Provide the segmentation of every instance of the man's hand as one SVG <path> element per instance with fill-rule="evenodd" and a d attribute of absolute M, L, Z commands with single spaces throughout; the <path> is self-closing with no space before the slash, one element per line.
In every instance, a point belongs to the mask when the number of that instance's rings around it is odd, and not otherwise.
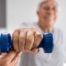
<path fill-rule="evenodd" d="M 17 66 L 18 60 L 21 54 L 21 52 L 19 52 L 11 51 L 11 52 L 5 55 L 3 54 L 0 55 L 1 59 L 0 57 L 0 66 Z"/>
<path fill-rule="evenodd" d="M 35 55 L 38 51 L 38 48 L 37 48 L 41 41 L 43 37 L 43 34 L 36 29 L 34 28 L 24 28 L 20 29 L 16 29 L 14 32 L 12 36 L 13 40 L 14 49 L 17 51 L 30 51 L 34 53 Z"/>

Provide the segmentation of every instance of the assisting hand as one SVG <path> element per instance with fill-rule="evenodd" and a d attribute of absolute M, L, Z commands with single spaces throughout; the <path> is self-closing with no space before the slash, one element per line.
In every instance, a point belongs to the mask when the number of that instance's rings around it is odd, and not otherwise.
<path fill-rule="evenodd" d="M 21 52 L 19 52 L 11 51 L 11 52 L 5 55 L 3 54 L 0 55 L 1 59 L 0 57 L 0 66 L 17 66 L 19 57 L 21 56 Z"/>

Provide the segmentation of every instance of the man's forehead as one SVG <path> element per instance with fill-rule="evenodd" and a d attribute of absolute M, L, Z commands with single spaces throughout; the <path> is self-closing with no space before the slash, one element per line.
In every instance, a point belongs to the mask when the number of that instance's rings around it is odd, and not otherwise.
<path fill-rule="evenodd" d="M 41 7 L 43 4 L 48 5 L 53 5 L 56 6 L 54 5 L 58 6 L 58 2 L 55 0 L 43 0 L 40 4 Z"/>

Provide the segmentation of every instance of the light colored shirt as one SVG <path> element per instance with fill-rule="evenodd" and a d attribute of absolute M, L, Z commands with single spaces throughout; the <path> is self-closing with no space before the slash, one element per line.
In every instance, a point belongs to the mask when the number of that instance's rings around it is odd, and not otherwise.
<path fill-rule="evenodd" d="M 54 28 L 53 32 L 51 33 L 53 33 L 54 41 L 54 48 L 52 53 L 45 53 L 41 47 L 39 53 L 35 55 L 29 52 L 24 52 L 20 58 L 20 61 L 19 66 L 63 66 L 65 62 L 66 58 L 66 42 L 65 35 L 63 31 L 57 28 Z M 45 32 L 39 27 L 38 23 L 22 23 L 20 28 L 23 28 L 32 27 L 37 29 L 43 33 Z"/>

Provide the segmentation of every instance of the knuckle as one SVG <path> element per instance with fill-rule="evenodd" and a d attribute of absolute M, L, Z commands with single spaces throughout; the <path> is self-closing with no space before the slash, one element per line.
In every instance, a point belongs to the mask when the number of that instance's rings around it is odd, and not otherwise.
<path fill-rule="evenodd" d="M 29 28 L 28 30 L 33 31 L 31 32 L 35 32 L 35 28 Z"/>
<path fill-rule="evenodd" d="M 17 38 L 18 36 L 18 32 L 16 32 L 13 34 L 14 35 L 12 36 Z"/>
<path fill-rule="evenodd" d="M 28 28 L 23 28 L 19 31 L 22 32 L 27 32 Z"/>
<path fill-rule="evenodd" d="M 37 32 L 36 35 L 37 38 L 43 38 L 43 35 L 42 34 Z"/>
<path fill-rule="evenodd" d="M 21 32 L 19 36 L 19 39 L 22 40 L 26 38 L 26 32 Z"/>
<path fill-rule="evenodd" d="M 36 37 L 41 37 L 41 34 L 37 34 L 39 33 L 35 34 L 38 36 Z"/>
<path fill-rule="evenodd" d="M 13 37 L 13 41 L 18 41 L 18 37 L 19 38 L 18 34 L 15 34 Z"/>
<path fill-rule="evenodd" d="M 14 42 L 18 42 L 18 38 L 14 37 L 13 40 Z"/>
<path fill-rule="evenodd" d="M 18 37 L 19 31 L 19 29 L 17 29 L 13 32 L 12 37 Z"/>

